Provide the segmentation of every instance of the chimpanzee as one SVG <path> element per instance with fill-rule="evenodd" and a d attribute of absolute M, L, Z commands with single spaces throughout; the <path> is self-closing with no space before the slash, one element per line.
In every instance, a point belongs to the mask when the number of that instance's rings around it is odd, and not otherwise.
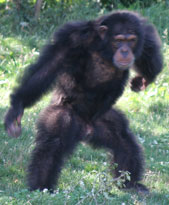
<path fill-rule="evenodd" d="M 132 66 L 138 74 L 131 81 L 131 90 L 138 91 L 145 89 L 147 85 L 153 82 L 158 73 L 162 70 L 162 65 L 161 44 L 159 36 L 154 26 L 138 14 L 133 12 L 125 11 L 118 11 L 94 20 L 69 23 L 60 28 L 55 34 L 53 38 L 44 49 L 39 58 L 36 62 L 28 67 L 24 74 L 18 87 L 16 87 L 11 95 L 11 106 L 5 117 L 5 128 L 10 136 L 17 137 L 21 134 L 21 119 L 25 108 L 32 106 L 44 94 L 52 88 L 54 92 L 50 105 L 41 113 L 37 126 L 37 133 L 36 144 L 28 170 L 28 183 L 30 190 L 35 190 L 52 189 L 57 180 L 65 158 L 72 153 L 77 144 L 81 141 L 85 141 L 95 147 L 105 148 L 113 154 L 114 162 L 118 165 L 115 169 L 115 176 L 118 177 L 121 171 L 129 171 L 131 179 L 124 182 L 124 188 L 131 188 L 137 191 L 148 192 L 148 188 L 138 182 L 142 179 L 144 161 L 142 150 L 135 137 L 129 129 L 128 121 L 122 113 L 112 107 L 123 92 L 129 76 L 129 71 Z"/>

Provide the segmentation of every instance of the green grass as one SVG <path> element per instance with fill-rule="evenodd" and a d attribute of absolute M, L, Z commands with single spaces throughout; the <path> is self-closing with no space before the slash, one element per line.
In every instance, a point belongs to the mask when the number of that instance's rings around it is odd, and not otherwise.
<path fill-rule="evenodd" d="M 79 145 L 76 151 L 71 158 L 67 160 L 54 194 L 50 194 L 46 192 L 28 192 L 26 182 L 26 170 L 30 158 L 30 154 L 34 146 L 35 124 L 38 114 L 48 103 L 50 99 L 50 95 L 45 97 L 31 109 L 26 110 L 22 121 L 23 131 L 22 136 L 16 139 L 12 139 L 8 137 L 4 130 L 3 123 L 3 117 L 9 106 L 9 95 L 15 83 L 15 77 L 22 73 L 24 67 L 31 63 L 39 55 L 39 49 L 44 43 L 50 34 L 50 32 L 45 35 L 39 35 L 39 31 L 32 34 L 20 31 L 20 34 L 8 31 L 9 35 L 4 35 L 7 24 L 2 24 L 2 35 L 0 35 L 0 117 L 0 204 L 5 205 L 36 205 L 43 204 L 60 205 L 64 204 L 69 205 L 81 204 L 132 205 L 169 205 L 169 113 L 169 53 L 168 36 L 167 32 L 169 27 L 169 13 L 167 8 L 160 4 L 144 10 L 140 9 L 140 11 L 150 18 L 157 26 L 163 40 L 164 65 L 164 69 L 156 81 L 143 92 L 137 93 L 133 93 L 128 87 L 122 98 L 119 99 L 116 106 L 125 113 L 130 121 L 130 126 L 144 148 L 146 161 L 146 170 L 143 182 L 150 188 L 152 194 L 145 196 L 130 192 L 124 192 L 117 189 L 110 175 L 109 164 L 109 158 L 104 150 L 93 150 L 88 146 L 83 144 Z M 12 24 L 9 20 L 9 27 Z M 0 19 L 1 23 L 5 19 Z"/>

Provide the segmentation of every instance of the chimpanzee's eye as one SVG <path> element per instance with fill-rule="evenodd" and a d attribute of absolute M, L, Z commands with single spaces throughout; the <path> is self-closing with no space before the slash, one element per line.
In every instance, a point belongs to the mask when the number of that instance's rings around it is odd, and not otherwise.
<path fill-rule="evenodd" d="M 136 38 L 132 38 L 134 39 L 130 39 L 129 42 L 136 43 L 137 39 L 136 41 Z"/>
<path fill-rule="evenodd" d="M 116 39 L 115 42 L 117 43 L 121 43 L 125 40 L 123 39 Z"/>

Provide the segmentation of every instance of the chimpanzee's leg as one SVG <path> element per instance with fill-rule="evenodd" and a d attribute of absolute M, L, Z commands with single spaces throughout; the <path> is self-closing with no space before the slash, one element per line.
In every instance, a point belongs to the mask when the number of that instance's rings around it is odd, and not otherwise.
<path fill-rule="evenodd" d="M 37 189 L 42 190 L 45 188 L 51 190 L 56 182 L 62 166 L 64 158 L 72 152 L 76 145 L 79 141 L 81 137 L 81 132 L 83 124 L 71 110 L 67 108 L 52 105 L 46 108 L 42 113 L 39 120 L 38 125 L 38 132 L 36 140 L 36 145 L 34 150 L 32 154 L 32 158 L 28 170 L 28 184 L 31 190 Z"/>
<path fill-rule="evenodd" d="M 130 181 L 126 180 L 124 184 L 126 188 L 134 188 L 138 191 L 148 192 L 148 189 L 143 185 L 137 182 L 141 180 L 143 172 L 143 155 L 142 150 L 140 146 L 137 142 L 135 137 L 129 129 L 128 122 L 123 114 L 116 110 L 112 109 L 99 119 L 93 123 L 93 132 L 88 141 L 88 142 L 95 147 L 100 147 L 109 149 L 112 153 L 114 157 L 114 161 L 117 165 L 117 168 L 115 170 L 115 175 L 117 178 L 120 174 L 119 170 L 120 171 L 129 171 L 131 179 Z"/>

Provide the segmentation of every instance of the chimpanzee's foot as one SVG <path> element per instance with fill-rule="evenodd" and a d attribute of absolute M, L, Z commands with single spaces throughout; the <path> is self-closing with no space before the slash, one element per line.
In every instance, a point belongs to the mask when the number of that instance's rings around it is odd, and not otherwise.
<path fill-rule="evenodd" d="M 130 182 L 126 183 L 124 188 L 122 189 L 127 190 L 133 190 L 137 192 L 137 193 L 148 194 L 149 194 L 149 189 L 144 185 L 140 183 L 135 183 L 137 182 L 133 183 Z"/>

